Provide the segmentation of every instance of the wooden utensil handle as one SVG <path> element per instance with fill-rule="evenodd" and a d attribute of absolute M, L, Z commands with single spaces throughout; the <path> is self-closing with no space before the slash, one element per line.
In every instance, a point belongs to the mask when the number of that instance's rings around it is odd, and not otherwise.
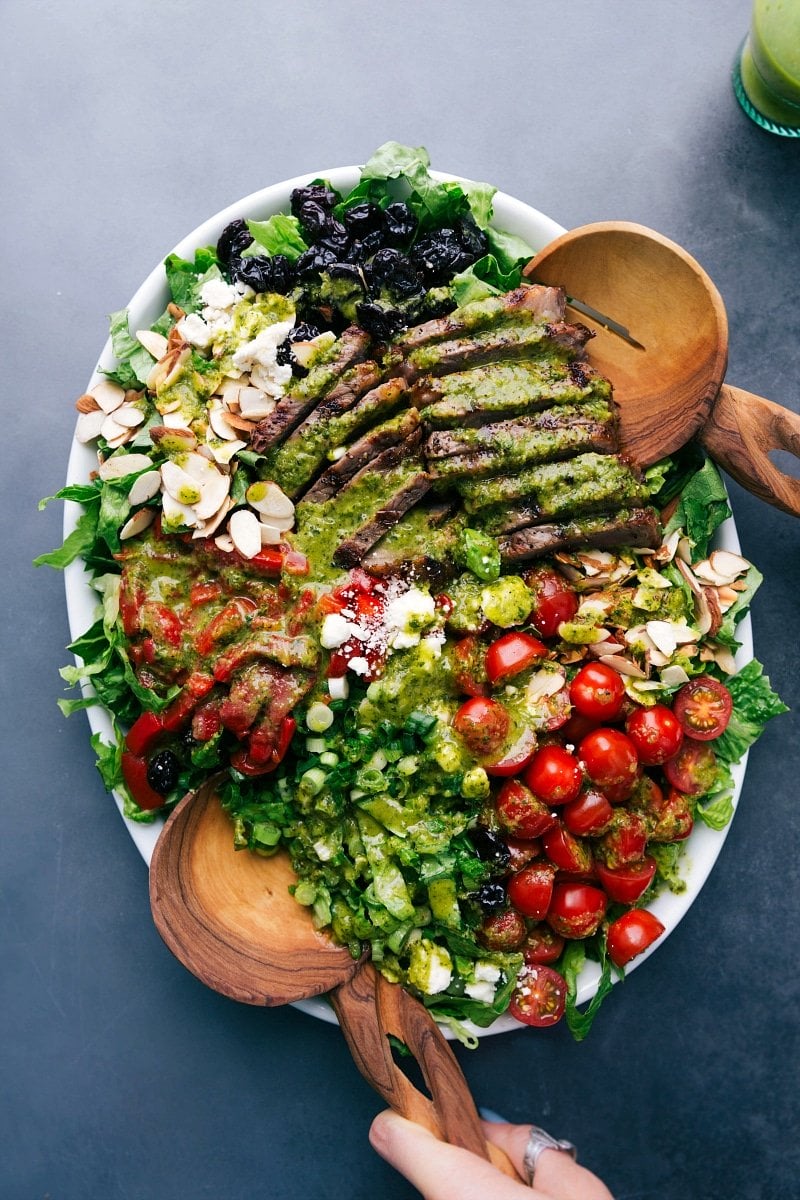
<path fill-rule="evenodd" d="M 365 1078 L 394 1111 L 429 1130 L 438 1138 L 492 1160 L 501 1170 L 515 1179 L 519 1178 L 506 1155 L 486 1143 L 474 1102 L 463 1074 L 443 1034 L 425 1008 L 398 985 L 389 983 L 368 962 L 353 978 L 335 989 L 330 998 L 357 1067 Z M 395 1063 L 388 1037 L 390 1033 L 407 1045 L 416 1060 L 432 1098 L 424 1096 Z"/>
<path fill-rule="evenodd" d="M 785 450 L 800 460 L 800 415 L 758 396 L 723 384 L 706 425 L 699 436 L 701 442 L 716 462 L 745 488 L 760 498 L 792 515 L 800 516 L 800 481 L 782 472 L 769 458 L 769 450 Z"/>

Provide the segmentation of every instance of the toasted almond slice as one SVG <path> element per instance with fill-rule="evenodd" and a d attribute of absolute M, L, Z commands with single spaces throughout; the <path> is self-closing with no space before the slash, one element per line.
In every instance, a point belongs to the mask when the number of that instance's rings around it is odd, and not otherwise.
<path fill-rule="evenodd" d="M 681 538 L 680 530 L 675 530 L 665 538 L 661 546 L 654 553 L 655 559 L 659 562 L 669 562 L 673 560 L 677 551 L 679 542 Z"/>
<path fill-rule="evenodd" d="M 748 561 L 736 553 L 724 550 L 713 550 L 710 556 L 710 561 L 713 569 L 719 574 L 727 577 L 729 582 L 748 571 L 751 565 Z"/>
<path fill-rule="evenodd" d="M 595 657 L 607 656 L 625 650 L 625 646 L 612 639 L 605 641 L 600 641 L 587 645 L 587 651 Z"/>
<path fill-rule="evenodd" d="M 89 390 L 89 394 L 93 396 L 103 411 L 107 414 L 114 412 L 125 401 L 125 392 L 123 388 L 109 380 L 102 380 Z"/>
<path fill-rule="evenodd" d="M 81 413 L 77 419 L 75 435 L 77 441 L 83 444 L 90 442 L 99 437 L 104 423 L 107 418 L 105 412 L 98 408 L 94 411 Z"/>
<path fill-rule="evenodd" d="M 673 664 L 664 668 L 660 676 L 662 683 L 669 687 L 679 686 L 689 681 L 689 677 L 685 670 L 678 664 Z"/>
<path fill-rule="evenodd" d="M 533 701 L 555 695 L 562 690 L 566 683 L 566 674 L 559 670 L 553 671 L 544 669 L 540 669 L 532 675 L 525 689 L 527 699 Z"/>
<path fill-rule="evenodd" d="M 199 525 L 198 529 L 193 535 L 194 539 L 210 537 L 217 529 L 222 522 L 232 506 L 233 502 L 230 497 L 226 497 L 219 509 L 213 516 Z"/>
<path fill-rule="evenodd" d="M 217 393 L 228 407 L 238 407 L 238 401 L 239 393 L 244 386 L 248 383 L 247 377 L 241 378 L 228 378 L 224 379 L 218 389 Z"/>
<path fill-rule="evenodd" d="M 282 535 L 282 531 L 277 528 L 273 525 L 259 522 L 259 526 L 262 545 L 272 545 L 280 542 Z"/>
<path fill-rule="evenodd" d="M 168 460 L 160 468 L 163 485 L 167 494 L 180 504 L 186 506 L 196 506 L 202 497 L 202 490 L 197 480 L 175 462 Z M 197 513 L 197 519 L 202 519 L 202 515 Z"/>
<path fill-rule="evenodd" d="M 646 679 L 647 675 L 639 666 L 630 660 L 620 655 L 607 655 L 600 658 L 599 661 L 615 669 L 618 673 L 638 679 Z"/>
<path fill-rule="evenodd" d="M 79 413 L 86 413 L 100 410 L 100 407 L 96 399 L 88 393 L 84 393 L 75 401 L 75 407 Z"/>
<path fill-rule="evenodd" d="M 209 411 L 209 423 L 211 428 L 218 437 L 224 441 L 236 439 L 236 431 L 228 424 L 226 412 L 221 405 L 212 407 Z"/>
<path fill-rule="evenodd" d="M 145 503 L 159 492 L 161 485 L 161 475 L 159 470 L 148 471 L 136 479 L 129 490 L 128 499 L 133 507 Z M 115 460 L 106 460 L 110 462 Z"/>
<path fill-rule="evenodd" d="M 121 478 L 147 470 L 153 466 L 152 460 L 148 455 L 137 453 L 130 453 L 122 455 L 116 455 L 109 458 L 100 466 L 98 471 L 99 477 L 105 481 Z"/>
<path fill-rule="evenodd" d="M 135 335 L 140 344 L 157 360 L 161 359 L 167 352 L 168 347 L 167 338 L 163 335 L 155 331 L 143 329 L 144 330 L 137 330 Z"/>
<path fill-rule="evenodd" d="M 304 367 L 308 367 L 314 355 L 322 348 L 331 344 L 334 339 L 334 335 L 329 332 L 324 332 L 307 341 L 301 342 L 294 342 L 292 345 L 292 353 L 299 364 Z"/>
<path fill-rule="evenodd" d="M 239 509 L 232 514 L 228 524 L 229 533 L 235 547 L 242 556 L 247 559 L 253 558 L 259 553 L 262 543 L 259 523 L 254 513 L 246 509 Z"/>
<path fill-rule="evenodd" d="M 182 452 L 189 453 L 197 447 L 197 438 L 189 429 L 171 428 L 162 425 L 150 427 L 150 436 L 154 444 L 158 446 L 167 453 Z"/>
<path fill-rule="evenodd" d="M 216 546 L 222 551 L 227 553 L 231 552 L 235 549 L 233 541 L 228 533 L 225 533 L 217 536 L 214 540 Z"/>
<path fill-rule="evenodd" d="M 230 487 L 230 477 L 214 469 L 214 474 L 200 483 L 201 491 L 201 498 L 195 506 L 199 520 L 210 520 L 217 512 L 228 496 Z"/>
<path fill-rule="evenodd" d="M 189 423 L 187 419 L 179 408 L 166 412 L 162 414 L 163 423 L 166 428 L 172 430 L 182 430 L 189 431 Z"/>
<path fill-rule="evenodd" d="M 133 437 L 134 431 L 126 427 L 122 427 L 123 432 L 112 438 L 106 438 L 108 448 L 113 451 L 127 444 Z"/>
<path fill-rule="evenodd" d="M 173 302 L 170 302 L 167 307 L 167 312 L 177 321 L 187 314 L 185 312 L 180 306 Z"/>
<path fill-rule="evenodd" d="M 240 388 L 238 395 L 239 408 L 242 416 L 255 420 L 261 419 L 269 415 L 274 409 L 277 401 L 258 388 L 249 386 Z"/>
<path fill-rule="evenodd" d="M 256 422 L 245 419 L 229 410 L 225 410 L 225 419 L 228 425 L 239 435 L 245 435 L 249 437 L 255 427 Z"/>
<path fill-rule="evenodd" d="M 268 481 L 258 481 L 250 486 L 247 490 L 246 495 L 247 502 L 263 517 L 271 524 L 275 524 L 279 521 L 291 518 L 293 524 L 295 512 L 294 504 L 274 482 Z"/>
<path fill-rule="evenodd" d="M 113 415 L 107 415 L 101 427 L 101 435 L 109 442 L 123 435 L 128 435 L 130 431 L 127 426 L 122 425 L 117 422 Z"/>
<path fill-rule="evenodd" d="M 121 540 L 125 540 L 134 536 L 142 532 L 152 524 L 155 518 L 156 514 L 155 510 L 151 508 L 142 508 L 131 516 L 121 529 L 119 536 Z"/>
<path fill-rule="evenodd" d="M 145 414 L 141 409 L 133 405 L 123 404 L 119 409 L 115 410 L 113 416 L 115 421 L 129 428 L 135 428 L 142 424 L 145 420 Z"/>
<path fill-rule="evenodd" d="M 184 504 L 172 497 L 166 490 L 162 497 L 162 510 L 164 524 L 170 529 L 183 527 L 196 528 L 199 519 L 193 506 Z"/>
<path fill-rule="evenodd" d="M 242 449 L 247 448 L 247 443 L 241 440 L 225 441 L 214 440 L 207 443 L 203 450 L 207 457 L 209 451 L 214 461 L 220 465 L 228 465 L 236 454 Z"/>

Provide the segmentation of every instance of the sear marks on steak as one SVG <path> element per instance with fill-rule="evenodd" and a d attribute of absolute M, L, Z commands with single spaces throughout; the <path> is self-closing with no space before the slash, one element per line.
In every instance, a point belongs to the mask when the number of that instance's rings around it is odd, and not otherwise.
<path fill-rule="evenodd" d="M 330 466 L 304 495 L 302 499 L 315 503 L 322 503 L 334 497 L 340 489 L 370 462 L 387 449 L 406 440 L 420 426 L 420 416 L 417 408 L 411 408 L 371 430 L 348 448 L 347 452 Z"/>
<path fill-rule="evenodd" d="M 574 549 L 583 546 L 597 548 L 628 546 L 642 548 L 657 547 L 661 540 L 661 530 L 658 515 L 653 508 L 635 508 L 574 520 L 561 524 L 547 524 L 521 529 L 501 539 L 499 545 L 502 562 L 509 565 L 548 555 L 560 550 Z"/>
<path fill-rule="evenodd" d="M 262 453 L 270 447 L 281 443 L 332 388 L 346 371 L 366 358 L 371 340 L 367 332 L 355 325 L 344 330 L 322 362 L 312 367 L 306 377 L 294 383 L 279 401 L 272 413 L 257 424 L 251 438 L 251 446 L 257 453 Z"/>
<path fill-rule="evenodd" d="M 361 565 L 372 574 L 378 576 L 401 575 L 407 578 L 424 579 L 432 583 L 440 584 L 457 571 L 455 555 L 464 521 L 456 512 L 456 502 L 450 501 L 419 506 L 406 513 L 400 521 L 380 539 L 364 557 Z"/>
<path fill-rule="evenodd" d="M 426 495 L 433 483 L 432 477 L 423 470 L 420 463 L 420 469 L 408 478 L 406 482 L 395 492 L 390 501 L 379 509 L 369 521 L 364 524 L 351 536 L 339 544 L 334 554 L 334 560 L 339 566 L 354 567 L 360 564 L 366 554 L 402 517 L 406 513 Z"/>
<path fill-rule="evenodd" d="M 649 494 L 638 473 L 619 457 L 588 452 L 562 462 L 552 462 L 524 469 L 515 474 L 483 479 L 460 480 L 457 485 L 468 513 L 477 513 L 488 507 L 490 523 L 501 507 L 523 500 L 535 516 L 533 522 L 539 524 L 551 518 L 593 511 L 606 511 L 613 506 L 632 506 L 644 503 Z"/>
<path fill-rule="evenodd" d="M 562 288 L 537 285 L 523 285 L 505 294 L 492 296 L 466 304 L 447 315 L 424 323 L 408 330 L 394 341 L 393 346 L 404 354 L 418 347 L 437 341 L 465 335 L 518 317 L 543 322 L 561 322 L 565 316 L 565 294 Z"/>
<path fill-rule="evenodd" d="M 441 375 L 475 365 L 502 360 L 528 359 L 539 357 L 560 358 L 566 360 L 582 356 L 586 344 L 594 334 L 583 324 L 555 323 L 523 323 L 503 325 L 478 331 L 472 335 L 426 345 L 410 351 L 400 362 L 389 359 L 395 370 L 409 382 L 413 382 L 423 375 Z"/>

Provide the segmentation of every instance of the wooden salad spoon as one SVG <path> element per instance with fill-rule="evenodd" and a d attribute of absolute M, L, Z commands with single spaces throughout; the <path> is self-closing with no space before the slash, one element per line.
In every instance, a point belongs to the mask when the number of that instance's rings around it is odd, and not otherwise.
<path fill-rule="evenodd" d="M 524 270 L 525 276 L 537 282 L 561 286 L 579 302 L 580 319 L 597 332 L 589 347 L 589 360 L 612 381 L 619 406 L 622 450 L 643 467 L 651 464 L 696 437 L 715 461 L 747 490 L 791 515 L 800 515 L 800 480 L 784 473 L 769 459 L 770 450 L 784 450 L 800 458 L 800 416 L 763 398 L 723 383 L 727 364 L 728 326 L 723 300 L 709 276 L 683 248 L 654 231 L 634 223 L 615 221 L 580 226 L 557 238 L 536 255 Z M 635 344 L 584 314 L 586 304 L 627 328 Z"/>
<path fill-rule="evenodd" d="M 365 957 L 355 961 L 346 947 L 337 945 L 315 929 L 308 909 L 301 906 L 287 890 L 297 880 L 285 851 L 268 858 L 234 849 L 232 823 L 221 807 L 212 780 L 178 804 L 166 822 L 154 850 L 150 870 L 150 900 L 155 923 L 166 945 L 186 968 L 216 992 L 251 1005 L 277 1006 L 326 992 L 361 1074 L 394 1110 L 428 1129 L 437 1137 L 490 1160 L 508 1175 L 519 1178 L 505 1153 L 486 1143 L 473 1098 L 452 1050 L 426 1008 L 398 985 L 389 983 Z M 432 1098 L 417 1089 L 393 1059 L 389 1034 L 401 1040 L 413 1054 Z"/>

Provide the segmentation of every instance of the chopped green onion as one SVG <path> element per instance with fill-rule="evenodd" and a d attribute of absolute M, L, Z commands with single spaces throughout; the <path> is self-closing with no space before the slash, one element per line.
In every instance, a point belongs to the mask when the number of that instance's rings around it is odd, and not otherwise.
<path fill-rule="evenodd" d="M 417 756 L 409 755 L 401 758 L 397 763 L 397 770 L 401 775 L 408 776 L 415 774 L 419 766 L 419 760 Z"/>
<path fill-rule="evenodd" d="M 407 732 L 423 737 L 432 731 L 437 723 L 438 718 L 434 715 L 423 712 L 419 710 L 414 710 L 407 718 L 403 726 Z"/>
<path fill-rule="evenodd" d="M 316 795 L 324 788 L 327 778 L 326 773 L 322 770 L 318 768 L 311 768 L 302 775 L 299 781 L 299 787 L 301 791 L 310 796 Z"/>
<path fill-rule="evenodd" d="M 306 723 L 309 730 L 316 733 L 320 733 L 326 731 L 333 723 L 334 719 L 334 715 L 329 706 L 318 702 L 311 705 L 306 715 Z"/>
<path fill-rule="evenodd" d="M 323 738 L 319 737 L 308 737 L 305 741 L 305 746 L 308 753 L 321 755 L 327 748 L 327 744 Z"/>
<path fill-rule="evenodd" d="M 376 770 L 381 771 L 387 766 L 388 760 L 385 754 L 382 750 L 377 750 L 368 761 L 367 766 Z"/>
<path fill-rule="evenodd" d="M 387 782 L 381 770 L 376 768 L 367 766 L 358 771 L 356 778 L 357 785 L 368 792 L 376 792 L 385 789 Z"/>
<path fill-rule="evenodd" d="M 320 765 L 326 767 L 334 767 L 338 765 L 340 761 L 338 754 L 331 751 L 320 752 Z"/>

